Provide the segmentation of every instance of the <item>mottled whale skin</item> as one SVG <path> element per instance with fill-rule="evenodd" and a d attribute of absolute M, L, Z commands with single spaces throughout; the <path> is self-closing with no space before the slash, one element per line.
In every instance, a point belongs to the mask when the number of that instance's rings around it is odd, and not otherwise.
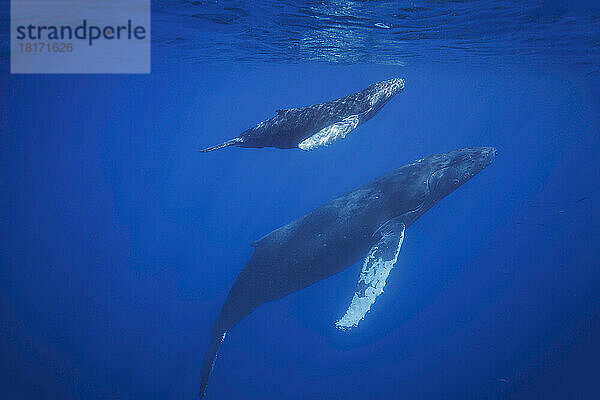
<path fill-rule="evenodd" d="M 273 231 L 253 244 L 255 251 L 231 288 L 221 312 L 213 326 L 212 341 L 206 353 L 202 369 L 200 397 L 203 398 L 217 353 L 226 333 L 261 304 L 272 301 L 309 286 L 350 266 L 367 255 L 349 312 L 335 324 L 343 328 L 356 326 L 382 289 L 389 270 L 396 260 L 404 235 L 404 229 L 408 227 L 433 206 L 490 164 L 496 155 L 496 149 L 488 147 L 478 147 L 458 150 L 443 154 L 437 154 L 418 160 L 394 170 L 316 209 L 295 221 Z M 372 294 L 368 305 L 360 311 L 358 317 L 352 315 L 351 309 Z M 369 283 L 365 276 L 374 272 L 378 276 L 376 284 Z M 386 250 L 386 243 L 391 243 L 390 248 Z M 387 267 L 387 272 L 382 270 L 382 265 Z M 387 251 L 387 255 L 377 254 Z"/>
<path fill-rule="evenodd" d="M 404 80 L 397 78 L 374 83 L 362 91 L 331 101 L 306 107 L 278 110 L 275 116 L 256 125 L 235 138 L 200 151 L 208 152 L 230 146 L 257 148 L 271 147 L 283 149 L 298 148 L 305 150 L 311 150 L 328 145 L 335 141 L 343 138 L 350 132 L 375 115 L 391 98 L 404 89 Z"/>

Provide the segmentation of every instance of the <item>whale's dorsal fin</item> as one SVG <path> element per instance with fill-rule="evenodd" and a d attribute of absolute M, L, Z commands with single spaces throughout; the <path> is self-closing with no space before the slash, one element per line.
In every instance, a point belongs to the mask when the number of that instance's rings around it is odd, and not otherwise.
<path fill-rule="evenodd" d="M 335 141 L 342 139 L 359 125 L 360 121 L 360 115 L 354 114 L 323 128 L 315 134 L 309 137 L 297 145 L 301 150 L 313 150 L 317 148 L 327 146 Z"/>
<path fill-rule="evenodd" d="M 379 241 L 371 247 L 364 261 L 357 284 L 355 292 L 351 302 L 343 317 L 336 321 L 335 326 L 341 329 L 349 329 L 358 326 L 359 322 L 363 319 L 376 299 L 383 291 L 388 276 L 392 268 L 395 264 L 403 242 L 405 229 L 405 224 L 395 219 L 392 219 L 383 224 L 376 232 L 380 235 Z"/>

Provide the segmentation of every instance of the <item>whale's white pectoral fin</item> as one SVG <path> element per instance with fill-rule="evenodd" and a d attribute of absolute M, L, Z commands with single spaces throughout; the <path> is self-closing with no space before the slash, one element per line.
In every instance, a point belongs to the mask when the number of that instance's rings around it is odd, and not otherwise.
<path fill-rule="evenodd" d="M 346 329 L 356 327 L 365 316 L 376 299 L 383 291 L 388 276 L 397 259 L 399 253 L 403 242 L 405 229 L 405 224 L 401 222 L 394 223 L 393 220 L 384 225 L 380 231 L 381 235 L 381 239 L 370 249 L 368 254 L 364 261 L 357 284 L 356 290 L 349 306 L 343 317 L 338 320 L 335 324 L 337 328 Z"/>
<path fill-rule="evenodd" d="M 320 131 L 299 143 L 298 147 L 303 150 L 313 150 L 320 147 L 327 146 L 337 140 L 345 138 L 346 135 L 357 127 L 360 122 L 360 115 L 350 115 L 344 119 L 320 130 Z"/>

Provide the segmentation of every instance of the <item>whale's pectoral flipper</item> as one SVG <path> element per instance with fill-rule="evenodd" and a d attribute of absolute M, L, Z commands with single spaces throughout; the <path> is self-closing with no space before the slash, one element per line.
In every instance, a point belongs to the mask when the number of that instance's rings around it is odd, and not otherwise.
<path fill-rule="evenodd" d="M 327 126 L 298 144 L 298 147 L 303 150 L 313 150 L 320 147 L 327 146 L 337 140 L 342 139 L 359 125 L 360 121 L 360 115 L 353 114 L 347 117 L 342 120 L 328 126 Z"/>
<path fill-rule="evenodd" d="M 347 329 L 358 326 L 359 322 L 363 319 L 378 295 L 382 293 L 388 276 L 397 259 L 404 238 L 405 224 L 391 219 L 375 232 L 380 236 L 379 241 L 371 247 L 367 256 L 364 261 L 357 284 L 356 290 L 349 306 L 343 317 L 335 323 L 336 327 L 343 329 Z"/>
<path fill-rule="evenodd" d="M 209 152 L 223 148 L 238 144 L 239 143 L 243 142 L 243 138 L 237 137 L 232 139 L 216 145 L 210 147 L 205 149 L 199 150 L 201 152 Z"/>

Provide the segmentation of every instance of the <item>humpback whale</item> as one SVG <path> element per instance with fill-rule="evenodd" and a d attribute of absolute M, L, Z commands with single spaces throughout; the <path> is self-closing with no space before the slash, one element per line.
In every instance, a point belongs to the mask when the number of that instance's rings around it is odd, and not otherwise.
<path fill-rule="evenodd" d="M 338 99 L 327 102 L 306 107 L 277 110 L 275 116 L 258 124 L 232 139 L 199 151 L 208 152 L 231 146 L 255 148 L 273 147 L 282 149 L 297 148 L 304 150 L 311 150 L 328 145 L 339 139 L 343 139 L 349 133 L 360 125 L 374 116 L 392 97 L 404 89 L 404 80 L 397 78 L 374 83 L 365 89 Z"/>
<path fill-rule="evenodd" d="M 200 398 L 204 396 L 217 353 L 227 332 L 259 306 L 309 286 L 346 268 L 363 258 L 362 266 L 353 296 L 345 314 L 334 323 L 339 329 L 349 329 L 358 325 L 382 292 L 387 278 L 397 259 L 405 236 L 405 230 L 429 209 L 490 164 L 496 155 L 496 149 L 489 147 L 475 147 L 425 157 L 396 169 L 316 209 L 297 220 L 275 230 L 254 243 L 255 251 L 233 285 L 212 330 L 212 341 L 205 355 L 201 373 Z"/>

